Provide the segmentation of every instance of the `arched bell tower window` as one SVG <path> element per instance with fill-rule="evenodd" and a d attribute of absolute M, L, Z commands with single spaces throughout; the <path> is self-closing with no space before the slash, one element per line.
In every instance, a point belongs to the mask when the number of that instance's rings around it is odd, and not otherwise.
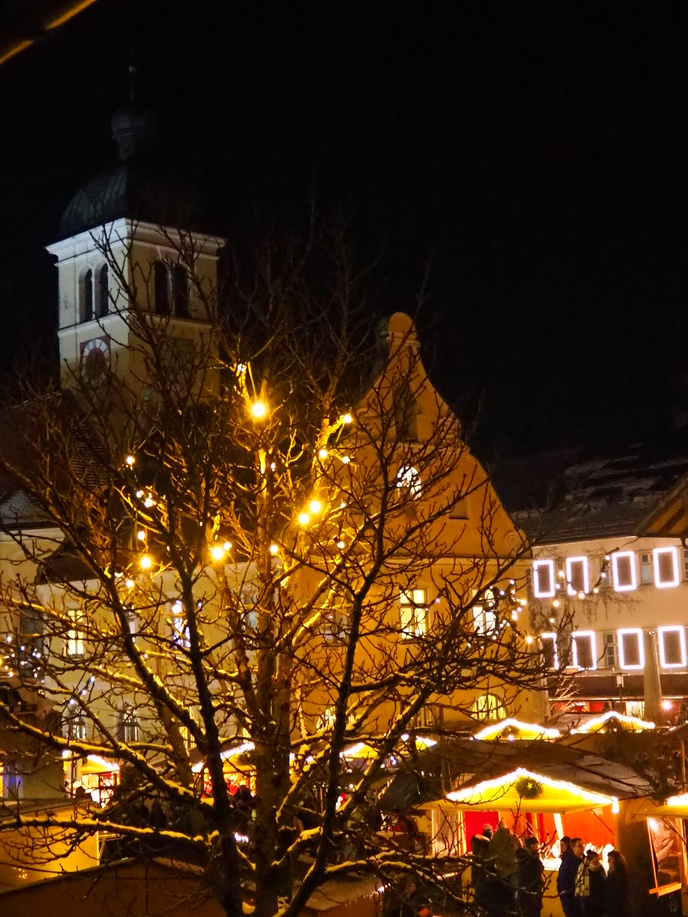
<path fill-rule="evenodd" d="M 173 315 L 179 318 L 188 318 L 190 297 L 189 278 L 186 268 L 180 264 L 171 266 L 159 260 L 154 262 L 153 268 L 154 286 L 154 305 L 156 313 L 162 315 Z"/>
<path fill-rule="evenodd" d="M 156 313 L 162 315 L 169 315 L 171 311 L 169 273 L 169 267 L 163 262 L 158 260 L 154 262 L 154 304 Z"/>
<path fill-rule="evenodd" d="M 79 319 L 80 323 L 88 322 L 93 319 L 93 271 L 89 269 L 82 273 L 79 282 Z"/>
<path fill-rule="evenodd" d="M 182 264 L 178 264 L 172 267 L 172 286 L 174 313 L 177 318 L 189 318 L 189 280 L 186 268 Z"/>
<path fill-rule="evenodd" d="M 96 317 L 101 318 L 107 315 L 109 311 L 109 269 L 107 263 L 98 268 L 97 275 L 96 302 Z"/>

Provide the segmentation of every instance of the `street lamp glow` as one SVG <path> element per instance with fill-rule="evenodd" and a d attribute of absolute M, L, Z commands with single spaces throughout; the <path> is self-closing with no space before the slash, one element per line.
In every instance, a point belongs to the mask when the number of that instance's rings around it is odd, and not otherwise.
<path fill-rule="evenodd" d="M 254 401 L 251 405 L 250 411 L 253 418 L 258 420 L 263 419 L 267 416 L 268 408 L 265 402 L 261 401 Z"/>
<path fill-rule="evenodd" d="M 219 544 L 213 544 L 210 549 L 210 553 L 211 557 L 214 562 L 219 562 L 223 560 L 226 552 L 224 546 Z"/>

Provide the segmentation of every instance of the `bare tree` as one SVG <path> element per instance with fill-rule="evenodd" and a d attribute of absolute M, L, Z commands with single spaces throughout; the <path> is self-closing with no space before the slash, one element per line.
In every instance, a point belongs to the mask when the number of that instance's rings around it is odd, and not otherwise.
<path fill-rule="evenodd" d="M 527 546 L 463 441 L 458 420 L 427 380 L 411 319 L 396 314 L 382 333 L 369 320 L 365 282 L 340 239 L 311 238 L 302 249 L 268 242 L 249 257 L 228 258 L 230 283 L 219 306 L 217 292 L 196 281 L 193 239 L 175 235 L 176 262 L 185 270 L 197 312 L 191 321 L 154 306 L 153 269 L 131 261 L 105 232 L 99 240 L 111 270 L 110 336 L 121 334 L 121 355 L 98 367 L 68 366 L 61 391 L 32 393 L 3 416 L 12 447 L 4 450 L 6 560 L 2 579 L 8 683 L 42 701 L 44 716 L 0 699 L 4 728 L 19 732 L 78 769 L 89 754 L 117 762 L 122 778 L 115 794 L 61 816 L 47 811 L 28 817 L 10 806 L 4 827 L 66 830 L 73 846 L 98 831 L 115 838 L 117 855 L 166 854 L 202 865 L 205 889 L 233 916 L 252 898 L 258 915 L 297 915 L 318 886 L 355 871 L 385 878 L 414 871 L 431 880 L 439 864 L 374 829 L 375 794 L 391 757 L 414 752 L 414 738 L 536 705 L 542 676 L 518 598 Z M 32 507 L 32 527 L 10 522 L 17 504 Z M 232 796 L 229 784 L 251 781 L 255 798 Z M 364 756 L 353 768 L 351 746 Z"/>

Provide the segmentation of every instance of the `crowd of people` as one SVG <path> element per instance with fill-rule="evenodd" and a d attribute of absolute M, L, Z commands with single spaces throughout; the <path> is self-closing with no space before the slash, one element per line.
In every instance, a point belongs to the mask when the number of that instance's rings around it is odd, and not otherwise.
<path fill-rule="evenodd" d="M 617 850 L 612 850 L 607 854 L 608 872 L 604 868 L 598 852 L 593 849 L 585 850 L 581 837 L 570 838 L 566 836 L 560 840 L 561 854 L 561 864 L 557 879 L 557 889 L 566 917 L 628 917 L 629 912 L 628 893 L 628 878 L 624 859 Z"/>
<path fill-rule="evenodd" d="M 540 917 L 544 888 L 544 867 L 540 857 L 538 840 L 530 835 L 522 840 L 508 829 L 502 819 L 494 830 L 490 825 L 485 825 L 482 833 L 473 837 L 471 842 L 474 901 L 477 910 L 489 917 L 518 913 L 525 917 Z M 591 848 L 586 852 L 581 838 L 563 837 L 560 842 L 561 864 L 557 880 L 557 891 L 566 917 L 629 917 L 628 880 L 624 859 L 617 850 L 611 850 L 607 856 L 608 872 L 604 868 L 598 852 Z"/>

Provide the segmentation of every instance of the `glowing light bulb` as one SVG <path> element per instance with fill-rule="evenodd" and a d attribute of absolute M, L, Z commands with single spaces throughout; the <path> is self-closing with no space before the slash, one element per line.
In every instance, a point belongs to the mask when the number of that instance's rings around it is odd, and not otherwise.
<path fill-rule="evenodd" d="M 277 554 L 279 550 L 278 545 L 273 543 L 274 544 L 271 544 L 269 548 L 270 554 L 275 555 Z"/>
<path fill-rule="evenodd" d="M 352 423 L 353 419 L 352 415 L 350 413 L 346 413 L 342 416 L 341 420 L 343 424 L 348 424 Z"/>
<path fill-rule="evenodd" d="M 349 456 L 345 455 L 341 457 L 341 460 L 343 464 L 348 465 L 351 461 Z"/>
<path fill-rule="evenodd" d="M 343 550 L 346 546 L 345 542 L 343 540 L 339 540 L 337 543 L 337 547 L 341 550 Z"/>
<path fill-rule="evenodd" d="M 155 501 L 152 496 L 149 495 L 146 499 L 145 498 L 144 504 L 146 508 L 150 508 L 155 505 Z"/>
<path fill-rule="evenodd" d="M 529 645 L 533 643 L 533 637 L 530 635 L 529 634 L 526 638 L 526 643 Z"/>
<path fill-rule="evenodd" d="M 267 406 L 264 402 L 260 401 L 256 401 L 251 403 L 251 414 L 254 419 L 262 419 L 266 417 L 268 412 Z"/>
<path fill-rule="evenodd" d="M 308 525 L 310 518 L 309 514 L 305 512 L 301 512 L 298 516 L 298 521 L 299 525 L 304 526 Z"/>
<path fill-rule="evenodd" d="M 224 550 L 227 551 L 231 550 L 232 547 L 232 543 L 228 541 L 224 541 L 223 546 Z"/>
<path fill-rule="evenodd" d="M 152 558 L 148 555 L 143 555 L 140 559 L 139 564 L 140 562 L 140 567 L 144 570 L 149 570 L 152 566 Z"/>
<path fill-rule="evenodd" d="M 321 448 L 318 453 L 318 458 L 323 459 L 327 458 L 328 454 L 328 453 L 327 449 L 323 448 Z"/>
<path fill-rule="evenodd" d="M 322 510 L 323 506 L 321 501 L 317 499 L 312 499 L 309 504 L 309 509 L 312 514 L 315 515 L 319 514 Z"/>
<path fill-rule="evenodd" d="M 137 539 L 140 541 L 144 541 L 146 537 L 146 534 L 144 530 L 139 530 L 137 533 Z"/>
<path fill-rule="evenodd" d="M 218 562 L 223 560 L 226 552 L 224 546 L 219 544 L 213 544 L 210 549 L 210 554 L 213 561 Z"/>
<path fill-rule="evenodd" d="M 126 457 L 126 464 L 130 467 L 134 466 L 135 461 L 135 457 L 131 454 Z"/>
<path fill-rule="evenodd" d="M 127 579 L 125 583 L 127 589 L 131 589 L 133 588 L 135 584 L 133 580 L 131 579 Z"/>

